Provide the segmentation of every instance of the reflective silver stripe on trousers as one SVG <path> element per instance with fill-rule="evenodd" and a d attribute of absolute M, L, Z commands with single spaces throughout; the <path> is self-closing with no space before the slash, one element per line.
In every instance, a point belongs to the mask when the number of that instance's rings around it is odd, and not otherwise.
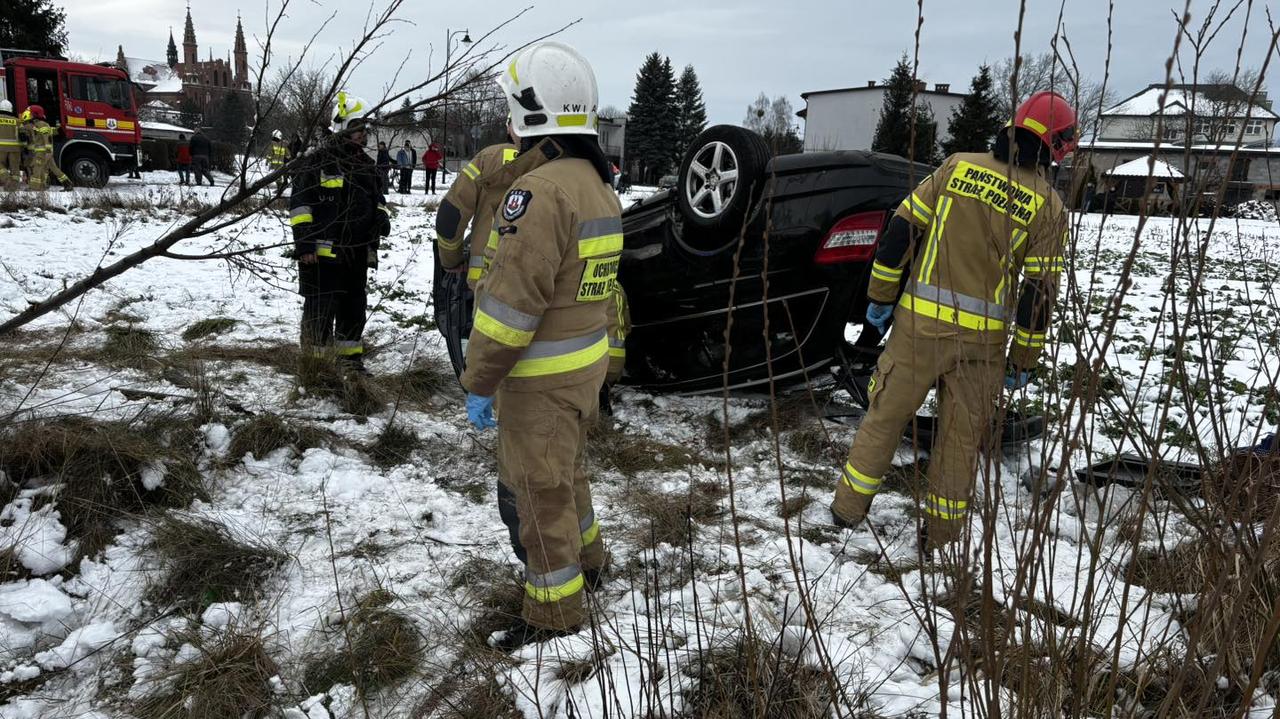
<path fill-rule="evenodd" d="M 625 339 L 613 338 L 611 337 L 609 340 L 610 347 L 615 348 L 625 348 Z"/>
<path fill-rule="evenodd" d="M 483 268 L 485 263 L 485 259 L 483 255 L 474 255 L 470 257 L 469 266 L 473 268 Z"/>
<path fill-rule="evenodd" d="M 516 330 L 533 331 L 537 329 L 542 317 L 525 313 L 495 299 L 490 295 L 484 294 L 477 299 L 477 309 L 506 326 Z"/>
<path fill-rule="evenodd" d="M 918 298 L 992 319 L 1007 321 L 1011 318 L 1012 314 L 1010 309 L 1000 304 L 973 297 L 947 289 L 913 280 L 906 289 L 907 293 Z"/>
<path fill-rule="evenodd" d="M 580 534 L 585 533 L 592 528 L 595 522 L 595 516 L 594 509 L 589 511 L 587 516 L 580 520 Z"/>
<path fill-rule="evenodd" d="M 542 574 L 535 574 L 530 571 L 526 570 L 526 581 L 531 585 L 538 588 L 558 587 L 571 581 L 581 574 L 580 565 L 574 564 L 567 567 Z"/>
<path fill-rule="evenodd" d="M 309 206 L 300 206 L 291 210 L 291 217 L 299 217 L 297 216 L 312 214 L 312 208 Z"/>
<path fill-rule="evenodd" d="M 538 341 L 532 342 L 521 356 L 521 360 L 538 359 L 565 355 L 592 347 L 606 336 L 606 331 L 602 330 L 594 334 L 570 339 L 553 341 Z"/>
<path fill-rule="evenodd" d="M 623 230 L 621 219 L 616 217 L 589 220 L 580 224 L 578 234 L 579 239 L 585 239 L 615 234 L 621 234 Z"/>

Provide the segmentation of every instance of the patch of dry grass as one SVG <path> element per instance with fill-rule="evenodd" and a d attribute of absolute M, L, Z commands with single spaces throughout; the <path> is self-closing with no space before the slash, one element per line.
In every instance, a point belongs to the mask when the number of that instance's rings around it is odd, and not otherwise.
<path fill-rule="evenodd" d="M 188 342 L 204 339 L 211 336 L 228 332 L 238 325 L 240 321 L 226 317 L 214 317 L 196 321 L 185 329 L 182 334 L 182 338 Z"/>
<path fill-rule="evenodd" d="M 705 466 L 708 461 L 683 447 L 653 439 L 640 432 L 621 432 L 611 421 L 605 420 L 590 430 L 588 442 L 588 454 L 596 462 L 604 467 L 616 470 L 628 478 L 646 472 L 670 472 L 688 469 L 693 466 Z"/>
<path fill-rule="evenodd" d="M 434 363 L 419 361 L 405 371 L 376 377 L 375 381 L 392 400 L 415 406 L 429 406 L 434 400 L 443 396 L 457 396 L 461 391 L 458 383 L 451 371 L 446 371 Z"/>
<path fill-rule="evenodd" d="M 399 682 L 410 675 L 417 667 L 424 651 L 423 637 L 414 622 L 402 613 L 386 608 L 392 599 L 387 592 L 377 592 L 363 599 L 348 616 L 345 625 L 335 630 L 342 636 L 336 638 L 338 649 L 318 653 L 306 660 L 303 670 L 303 687 L 311 695 L 325 691 L 337 684 L 350 684 L 366 696 Z"/>
<path fill-rule="evenodd" d="M 314 447 L 330 446 L 338 439 L 332 432 L 308 424 L 291 422 L 275 414 L 263 413 L 252 418 L 235 429 L 228 453 L 228 460 L 237 461 L 249 453 L 260 459 L 280 448 L 289 447 L 300 453 Z"/>
<path fill-rule="evenodd" d="M 78 541 L 75 565 L 81 557 L 93 557 L 116 537 L 118 519 L 143 512 L 150 507 L 185 507 L 195 498 L 208 499 L 201 476 L 195 465 L 190 424 L 165 416 L 147 423 L 99 422 L 78 416 L 21 422 L 0 433 L 0 469 L 15 482 L 60 484 L 54 500 L 70 537 Z M 149 491 L 143 484 L 143 476 L 163 476 L 163 485 Z"/>
<path fill-rule="evenodd" d="M 487 649 L 486 640 L 495 632 L 507 628 L 521 615 L 525 593 L 523 578 L 509 565 L 482 558 L 474 558 L 460 565 L 450 577 L 449 589 L 464 592 L 467 607 L 471 610 L 473 617 L 469 625 L 463 629 L 463 638 L 473 646 Z"/>
<path fill-rule="evenodd" d="M 411 463 L 413 454 L 424 446 L 424 442 L 416 433 L 397 422 L 391 422 L 383 430 L 373 444 L 369 446 L 368 453 L 377 466 L 388 468 Z"/>
<path fill-rule="evenodd" d="M 96 357 L 91 354 L 86 355 L 87 359 L 98 359 L 109 365 L 140 368 L 157 355 L 159 345 L 153 332 L 133 324 L 111 325 L 104 329 L 106 337 Z"/>
<path fill-rule="evenodd" d="M 154 683 L 164 688 L 140 701 L 123 708 L 138 719 L 231 719 L 248 716 L 265 716 L 275 697 L 271 680 L 280 673 L 280 668 L 268 653 L 260 635 L 246 630 L 234 629 L 228 632 L 211 636 L 193 632 L 184 639 L 198 650 L 199 656 L 193 661 L 179 665 L 155 679 Z"/>
<path fill-rule="evenodd" d="M 799 658 L 786 656 L 775 646 L 744 638 L 727 647 L 706 651 L 684 671 L 697 682 L 686 695 L 685 716 L 701 718 L 732 719 L 752 717 L 769 717 L 773 719 L 823 719 L 830 716 L 835 704 L 831 683 L 821 670 L 804 664 Z"/>
<path fill-rule="evenodd" d="M 250 601 L 260 596 L 264 583 L 288 558 L 283 552 L 259 539 L 235 535 L 227 527 L 207 519 L 166 515 L 158 517 L 153 533 L 153 545 L 160 561 L 160 579 L 149 592 L 149 598 L 163 606 L 175 606 L 181 610 L 196 612 L 213 603 L 233 601 Z"/>
<path fill-rule="evenodd" d="M 691 482 L 687 492 L 661 492 L 646 488 L 635 489 L 624 498 L 631 506 L 634 520 L 632 528 L 643 546 L 654 547 L 664 543 L 674 546 L 684 546 L 695 538 L 699 525 L 711 524 L 727 511 L 722 504 L 726 491 L 718 482 L 703 482 Z"/>

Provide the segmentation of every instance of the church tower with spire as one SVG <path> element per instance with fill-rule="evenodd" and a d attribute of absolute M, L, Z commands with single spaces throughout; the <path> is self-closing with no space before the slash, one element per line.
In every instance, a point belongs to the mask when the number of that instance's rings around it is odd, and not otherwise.
<path fill-rule="evenodd" d="M 198 48 L 189 4 L 188 2 L 185 23 L 183 49 L 183 63 L 189 66 L 194 66 L 198 61 Z"/>
<path fill-rule="evenodd" d="M 166 59 L 167 63 L 170 68 L 176 68 L 179 62 L 179 58 L 171 26 L 166 54 Z"/>
<path fill-rule="evenodd" d="M 237 87 L 249 88 L 248 65 L 248 54 L 241 19 L 238 12 L 234 50 L 234 76 Z"/>

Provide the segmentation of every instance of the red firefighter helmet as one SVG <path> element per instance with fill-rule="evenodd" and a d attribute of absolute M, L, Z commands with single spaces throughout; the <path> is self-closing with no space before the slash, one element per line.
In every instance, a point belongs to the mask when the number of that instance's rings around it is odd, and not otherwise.
<path fill-rule="evenodd" d="M 40 105 L 29 105 L 28 110 L 32 118 L 41 120 L 45 120 L 46 116 L 44 108 Z"/>
<path fill-rule="evenodd" d="M 1054 162 L 1060 162 L 1079 145 L 1076 110 L 1061 96 L 1053 92 L 1044 91 L 1034 94 L 1019 107 L 1012 123 L 1016 127 L 1025 128 L 1039 137 L 1049 148 Z"/>

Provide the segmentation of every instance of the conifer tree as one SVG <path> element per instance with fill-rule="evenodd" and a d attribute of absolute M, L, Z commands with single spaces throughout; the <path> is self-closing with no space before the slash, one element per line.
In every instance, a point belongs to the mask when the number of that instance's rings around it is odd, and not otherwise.
<path fill-rule="evenodd" d="M 992 142 L 1002 125 L 999 103 L 994 91 L 991 68 L 987 65 L 982 65 L 970 84 L 969 93 L 961 105 L 953 109 L 950 118 L 949 138 L 942 144 L 944 154 L 948 155 L 960 152 L 985 152 L 989 150 Z"/>
<path fill-rule="evenodd" d="M 706 127 L 707 123 L 706 109 L 699 80 L 692 65 L 686 65 L 678 83 L 676 92 L 679 116 L 679 130 L 676 162 L 679 162 L 679 155 L 683 153 Z"/>
<path fill-rule="evenodd" d="M 626 156 L 630 162 L 639 164 L 640 181 L 651 182 L 674 171 L 675 146 L 679 143 L 679 117 L 676 99 L 676 85 L 673 71 L 669 60 L 654 52 L 647 56 L 638 74 L 634 93 L 628 111 L 628 121 L 625 138 Z"/>
<path fill-rule="evenodd" d="M 871 150 L 913 158 L 917 162 L 938 164 L 937 138 L 937 123 L 929 106 L 919 102 L 913 108 L 912 101 L 915 94 L 915 80 L 905 52 L 885 83 L 886 90 L 880 116 Z M 912 141 L 912 124 L 914 118 L 914 151 Z"/>

